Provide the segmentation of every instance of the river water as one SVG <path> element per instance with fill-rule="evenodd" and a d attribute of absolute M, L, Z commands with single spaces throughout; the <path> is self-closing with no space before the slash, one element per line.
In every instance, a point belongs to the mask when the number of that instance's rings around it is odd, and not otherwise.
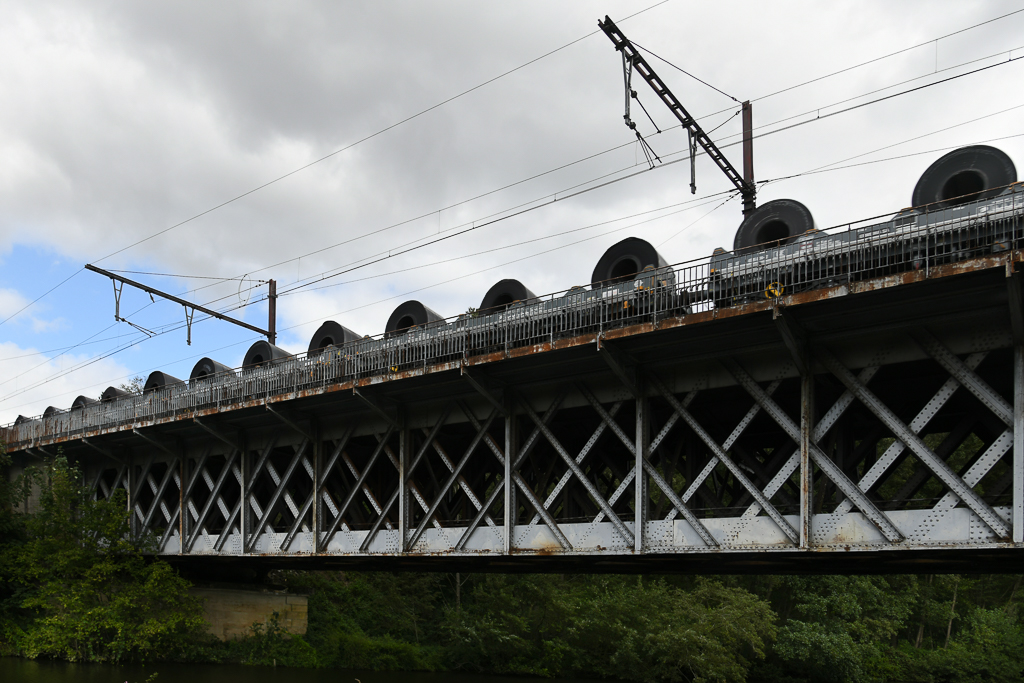
<path fill-rule="evenodd" d="M 337 669 L 305 669 L 228 665 L 159 664 L 136 666 L 113 666 L 93 664 L 74 664 L 13 658 L 0 658 L 0 683 L 143 683 L 156 673 L 153 683 L 287 683 L 294 681 L 304 683 L 431 683 L 535 683 L 542 679 L 533 678 L 488 676 L 460 673 L 380 672 Z M 570 683 L 565 679 L 543 679 L 547 683 Z M 587 683 L 581 679 L 573 679 L 571 683 Z"/>

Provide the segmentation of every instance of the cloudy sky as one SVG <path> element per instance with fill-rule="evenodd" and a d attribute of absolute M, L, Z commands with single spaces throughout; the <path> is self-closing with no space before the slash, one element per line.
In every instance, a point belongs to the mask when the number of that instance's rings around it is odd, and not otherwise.
<path fill-rule="evenodd" d="M 995 2 L 806 2 L 417 2 L 65 2 L 5 0 L 0 7 L 0 336 L 0 424 L 158 370 L 184 378 L 203 355 L 237 367 L 255 334 L 219 321 L 196 322 L 187 346 L 183 307 L 124 288 L 120 313 L 156 337 L 115 319 L 112 283 L 82 265 L 147 273 L 130 276 L 262 326 L 266 324 L 265 279 L 276 278 L 279 291 L 308 285 L 278 299 L 279 346 L 302 352 L 322 320 L 334 319 L 364 335 L 379 333 L 396 305 L 414 297 L 447 316 L 477 305 L 491 283 L 513 276 L 539 294 L 585 283 L 602 251 L 628 234 L 647 238 L 673 263 L 705 257 L 716 246 L 730 246 L 741 215 L 738 201 L 720 205 L 729 183 L 706 158 L 697 160 L 697 196 L 690 195 L 687 163 L 667 165 L 650 172 L 622 118 L 622 63 L 596 21 L 611 15 L 630 39 L 719 89 L 709 88 L 656 58 L 647 57 L 676 94 L 722 146 L 737 141 L 737 100 L 753 100 L 756 176 L 762 181 L 827 167 L 839 169 L 764 185 L 759 201 L 785 197 L 805 202 L 823 228 L 904 208 L 920 172 L 950 148 L 989 140 L 1024 166 L 1024 59 L 852 110 L 839 110 L 1024 55 L 1024 14 L 1022 2 Z M 670 115 L 640 82 L 637 91 L 663 133 L 648 139 L 665 161 L 678 159 L 687 142 Z M 380 257 L 524 209 L 532 210 L 404 255 Z M 655 133 L 646 115 L 633 109 L 643 134 Z M 738 147 L 724 148 L 739 167 Z"/>

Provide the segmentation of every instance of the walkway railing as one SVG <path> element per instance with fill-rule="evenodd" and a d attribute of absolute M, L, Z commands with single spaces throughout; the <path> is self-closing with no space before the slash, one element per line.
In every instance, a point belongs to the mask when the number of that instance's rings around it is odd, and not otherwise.
<path fill-rule="evenodd" d="M 3 429 L 6 443 L 14 444 L 124 426 L 318 388 L 366 377 L 400 373 L 416 368 L 643 323 L 651 323 L 715 307 L 722 308 L 912 270 L 921 270 L 1022 247 L 1024 185 L 1018 183 L 998 198 L 932 212 L 904 212 L 886 221 L 853 223 L 801 237 L 787 245 L 772 246 L 748 253 L 725 253 L 643 273 L 627 281 L 565 291 L 514 304 L 502 311 L 465 314 L 389 336 L 383 335 L 251 367 L 20 422 Z"/>

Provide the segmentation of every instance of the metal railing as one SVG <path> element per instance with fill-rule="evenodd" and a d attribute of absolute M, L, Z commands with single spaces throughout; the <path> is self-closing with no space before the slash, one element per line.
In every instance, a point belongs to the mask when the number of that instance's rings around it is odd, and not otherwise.
<path fill-rule="evenodd" d="M 998 198 L 935 211 L 904 212 L 886 221 L 852 223 L 798 238 L 793 242 L 744 253 L 724 253 L 642 273 L 635 279 L 593 287 L 573 289 L 513 304 L 501 311 L 465 314 L 396 334 L 366 338 L 340 346 L 170 386 L 13 424 L 0 434 L 8 444 L 18 444 L 178 416 L 320 388 L 365 377 L 391 375 L 428 366 L 643 323 L 650 323 L 695 312 L 776 298 L 787 294 L 914 270 L 928 271 L 936 266 L 1020 248 L 1024 241 L 1024 185 L 1017 183 Z"/>

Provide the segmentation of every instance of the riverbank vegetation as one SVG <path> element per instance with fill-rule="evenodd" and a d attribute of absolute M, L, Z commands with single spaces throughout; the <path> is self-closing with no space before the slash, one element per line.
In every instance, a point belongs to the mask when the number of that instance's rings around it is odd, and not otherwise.
<path fill-rule="evenodd" d="M 224 643 L 208 637 L 200 603 L 188 595 L 189 584 L 164 562 L 145 559 L 151 538 L 132 541 L 123 497 L 95 502 L 75 469 L 60 458 L 14 481 L 0 476 L 0 654 L 86 662 L 179 661 L 402 670 L 461 670 L 503 674 L 603 678 L 634 681 L 755 681 L 775 683 L 814 681 L 1014 681 L 1024 672 L 1024 618 L 1021 576 L 985 575 L 662 577 L 584 575 L 417 574 L 334 572 L 280 572 L 270 578 L 291 591 L 309 594 L 308 631 L 303 637 L 285 633 L 275 619 L 254 626 L 248 636 Z M 39 499 L 30 515 L 24 503 L 34 484 Z"/>

